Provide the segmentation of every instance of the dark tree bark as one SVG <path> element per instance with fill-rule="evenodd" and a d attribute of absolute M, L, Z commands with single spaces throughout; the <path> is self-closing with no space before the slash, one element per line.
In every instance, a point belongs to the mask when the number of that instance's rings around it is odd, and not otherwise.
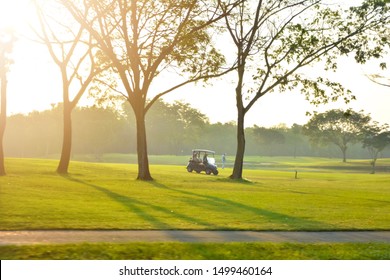
<path fill-rule="evenodd" d="M 243 112 L 243 110 L 238 110 L 237 131 L 237 143 L 236 154 L 233 171 L 232 175 L 229 177 L 232 179 L 242 179 L 243 167 L 244 158 L 245 150 L 245 141 L 244 120 L 245 116 Z"/>
<path fill-rule="evenodd" d="M 238 84 L 236 88 L 236 96 L 237 118 L 237 143 L 236 154 L 233 171 L 230 177 L 232 179 L 242 179 L 243 166 L 245 151 L 246 144 L 245 139 L 245 113 L 246 113 L 242 97 L 242 89 L 244 74 L 244 61 L 245 61 L 242 57 L 242 49 L 239 48 L 238 50 L 240 54 L 240 58 L 239 65 L 237 70 L 238 76 Z"/>
<path fill-rule="evenodd" d="M 144 110 L 137 110 L 135 115 L 136 119 L 137 135 L 137 145 L 138 167 L 138 174 L 137 179 L 140 180 L 149 181 L 153 180 L 153 179 L 150 173 L 147 146 L 147 139 L 145 121 L 145 117 Z"/>
<path fill-rule="evenodd" d="M 57 173 L 62 174 L 66 174 L 68 173 L 68 169 L 71 156 L 72 142 L 72 119 L 71 121 L 72 108 L 68 102 L 66 102 L 65 104 L 64 102 L 63 115 L 63 137 L 62 150 L 60 160 L 57 169 Z"/>

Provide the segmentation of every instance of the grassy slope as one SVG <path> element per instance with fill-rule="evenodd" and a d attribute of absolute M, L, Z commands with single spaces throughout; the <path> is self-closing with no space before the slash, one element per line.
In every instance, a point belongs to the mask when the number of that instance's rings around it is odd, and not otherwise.
<path fill-rule="evenodd" d="M 72 162 L 69 177 L 61 177 L 54 173 L 57 161 L 30 159 L 7 159 L 8 176 L 0 178 L 0 229 L 156 229 L 214 229 L 297 230 L 359 230 L 390 229 L 390 197 L 390 174 L 386 173 L 377 175 L 337 173 L 320 173 L 300 171 L 298 180 L 294 180 L 294 171 L 278 171 L 246 170 L 245 175 L 250 182 L 234 182 L 226 179 L 232 170 L 221 170 L 221 176 L 209 176 L 186 172 L 184 166 L 168 166 L 152 165 L 151 170 L 156 180 L 152 182 L 142 182 L 134 180 L 136 176 L 136 165 L 104 164 Z"/>

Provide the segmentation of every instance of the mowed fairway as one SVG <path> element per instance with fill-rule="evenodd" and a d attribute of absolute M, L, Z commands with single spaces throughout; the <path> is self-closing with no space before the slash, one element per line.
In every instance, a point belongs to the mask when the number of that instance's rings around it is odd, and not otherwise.
<path fill-rule="evenodd" d="M 237 182 L 226 179 L 230 175 L 231 169 L 220 170 L 220 176 L 211 176 L 186 172 L 185 166 L 165 165 L 151 165 L 151 171 L 155 181 L 151 182 L 136 181 L 137 165 L 119 164 L 71 162 L 70 176 L 59 176 L 54 171 L 58 161 L 31 159 L 8 159 L 6 162 L 8 175 L 0 179 L 0 230 L 42 229 L 202 229 L 215 230 L 219 229 L 238 230 L 308 230 L 316 231 L 329 230 L 390 230 L 390 173 L 380 173 L 373 175 L 361 173 L 317 172 L 306 172 L 301 168 L 299 179 L 295 179 L 293 171 L 246 170 L 244 174 L 248 181 Z"/>

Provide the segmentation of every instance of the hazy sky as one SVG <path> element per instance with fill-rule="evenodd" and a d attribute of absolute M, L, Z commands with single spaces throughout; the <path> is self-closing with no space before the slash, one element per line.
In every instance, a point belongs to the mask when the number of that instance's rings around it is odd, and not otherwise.
<path fill-rule="evenodd" d="M 376 61 L 370 65 L 358 65 L 351 59 L 341 59 L 338 73 L 330 73 L 331 77 L 338 81 L 343 82 L 344 86 L 352 90 L 353 94 L 357 96 L 357 101 L 347 105 L 340 103 L 323 106 L 316 108 L 312 106 L 298 93 L 272 93 L 262 97 L 247 115 L 246 125 L 272 126 L 281 123 L 289 125 L 295 123 L 304 124 L 308 119 L 305 113 L 312 110 L 324 111 L 330 108 L 352 108 L 356 110 L 363 110 L 371 115 L 373 119 L 382 123 L 390 123 L 390 88 L 377 85 L 370 81 L 365 75 L 379 72 Z M 19 39 L 15 46 L 13 54 L 15 62 L 9 74 L 8 103 L 8 114 L 24 113 L 34 110 L 42 110 L 50 108 L 51 104 L 61 102 L 61 82 L 59 69 L 53 63 L 44 46 L 30 42 L 25 39 Z M 234 89 L 235 72 L 233 74 L 210 82 L 210 86 L 190 85 L 180 89 L 166 96 L 165 100 L 171 102 L 175 100 L 179 100 L 191 103 L 193 107 L 206 114 L 212 122 L 222 122 L 235 121 L 236 115 Z M 27 19 L 32 11 L 25 4 L 27 0 L 0 0 L 0 26 L 10 25 L 26 34 L 27 28 L 19 18 Z M 390 77 L 390 71 L 380 73 Z M 157 90 L 159 84 L 154 86 Z"/>

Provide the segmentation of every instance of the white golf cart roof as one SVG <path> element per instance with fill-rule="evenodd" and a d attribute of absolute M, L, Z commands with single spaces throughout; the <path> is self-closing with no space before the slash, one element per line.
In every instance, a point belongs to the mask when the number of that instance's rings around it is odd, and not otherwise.
<path fill-rule="evenodd" d="M 202 149 L 194 149 L 192 150 L 193 154 L 195 152 L 204 152 L 210 154 L 215 154 L 215 151 L 208 150 Z"/>

